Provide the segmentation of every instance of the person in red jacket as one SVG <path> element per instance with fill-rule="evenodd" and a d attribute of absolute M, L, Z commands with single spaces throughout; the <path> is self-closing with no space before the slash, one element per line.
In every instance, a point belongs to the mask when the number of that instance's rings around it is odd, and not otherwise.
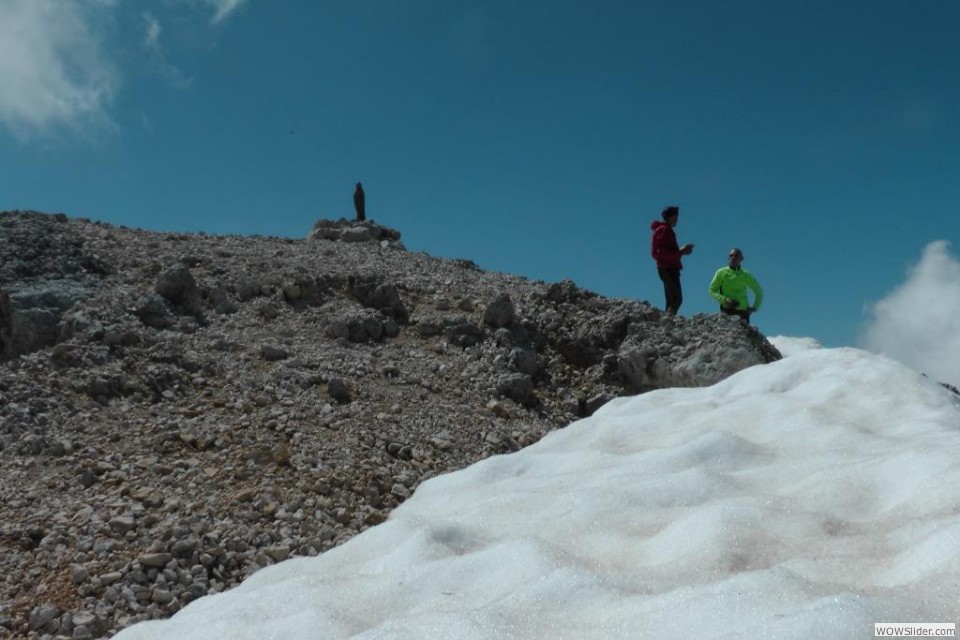
<path fill-rule="evenodd" d="M 651 244 L 651 254 L 656 263 L 659 276 L 663 283 L 666 302 L 666 312 L 672 315 L 677 313 L 683 301 L 680 273 L 682 266 L 681 260 L 682 256 L 691 254 L 694 248 L 693 244 L 678 245 L 674 230 L 679 220 L 679 206 L 667 206 L 662 213 L 662 221 L 655 220 L 650 224 L 653 232 Z"/>

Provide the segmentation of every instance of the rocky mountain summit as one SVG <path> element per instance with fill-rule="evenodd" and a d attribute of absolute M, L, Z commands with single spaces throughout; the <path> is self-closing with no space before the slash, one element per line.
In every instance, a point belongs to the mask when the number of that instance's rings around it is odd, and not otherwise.
<path fill-rule="evenodd" d="M 108 636 L 137 621 L 168 616 L 192 600 L 234 586 L 261 567 L 292 557 L 318 554 L 383 521 L 424 480 L 495 454 L 516 450 L 596 409 L 615 396 L 672 386 L 708 385 L 746 367 L 781 357 L 758 331 L 720 314 L 675 319 L 640 301 L 606 299 L 566 281 L 551 284 L 482 270 L 469 260 L 445 260 L 405 250 L 397 231 L 371 223 L 320 220 L 306 239 L 158 233 L 33 212 L 5 212 L 0 221 L 0 636 L 83 638 Z"/>

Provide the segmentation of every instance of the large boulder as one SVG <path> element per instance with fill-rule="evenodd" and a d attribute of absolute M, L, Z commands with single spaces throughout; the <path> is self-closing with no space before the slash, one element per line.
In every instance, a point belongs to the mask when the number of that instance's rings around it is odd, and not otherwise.
<path fill-rule="evenodd" d="M 181 264 L 169 268 L 162 272 L 158 277 L 155 290 L 172 304 L 179 307 L 185 312 L 192 315 L 200 315 L 202 307 L 200 290 L 192 274 L 187 266 Z"/>
<path fill-rule="evenodd" d="M 623 342 L 618 353 L 619 372 L 629 387 L 638 392 L 667 387 L 687 387 L 711 385 L 745 368 L 778 360 L 782 355 L 755 328 L 745 324 L 737 317 L 718 314 L 702 314 L 685 321 L 679 318 L 666 321 L 677 324 L 669 328 L 662 324 L 651 330 L 648 324 L 644 331 L 634 327 Z"/>
<path fill-rule="evenodd" d="M 166 300 L 160 295 L 151 293 L 143 297 L 138 303 L 134 310 L 134 312 L 146 326 L 157 329 L 165 329 L 170 327 L 175 323 L 176 319 L 169 307 Z"/>
<path fill-rule="evenodd" d="M 0 358 L 9 359 L 57 344 L 60 333 L 60 323 L 66 312 L 95 292 L 96 284 L 91 281 L 68 279 L 49 279 L 12 286 L 4 293 L 0 294 Z"/>
<path fill-rule="evenodd" d="M 363 306 L 378 310 L 388 317 L 405 324 L 409 321 L 409 313 L 401 298 L 395 285 L 382 281 L 378 276 L 363 275 L 348 277 L 347 290 Z"/>
<path fill-rule="evenodd" d="M 334 318 L 327 326 L 326 331 L 327 337 L 345 339 L 350 342 L 361 343 L 371 341 L 378 342 L 385 338 L 396 337 L 399 331 L 398 325 L 393 321 L 376 312 L 369 309 L 363 309 Z"/>
<path fill-rule="evenodd" d="M 534 392 L 534 386 L 530 376 L 522 373 L 512 373 L 502 375 L 498 378 L 496 391 L 498 395 L 507 397 L 525 406 L 535 406 L 538 400 Z"/>
<path fill-rule="evenodd" d="M 484 315 L 484 323 L 494 328 L 506 327 L 512 324 L 515 319 L 515 310 L 514 305 L 509 295 L 505 293 L 501 293 L 494 298 L 487 306 Z"/>
<path fill-rule="evenodd" d="M 445 319 L 444 334 L 447 340 L 452 344 L 459 347 L 464 348 L 470 347 L 477 344 L 483 339 L 484 335 L 483 329 L 466 318 L 459 317 Z"/>
<path fill-rule="evenodd" d="M 399 242 L 401 235 L 399 231 L 379 225 L 370 220 L 359 221 L 340 218 L 339 220 L 321 219 L 316 222 L 307 236 L 307 240 L 326 240 L 346 242 L 380 242 L 396 248 L 403 248 Z"/>

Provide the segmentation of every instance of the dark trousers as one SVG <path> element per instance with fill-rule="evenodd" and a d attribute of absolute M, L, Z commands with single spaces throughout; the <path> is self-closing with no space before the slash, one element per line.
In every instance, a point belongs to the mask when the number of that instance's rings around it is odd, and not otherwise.
<path fill-rule="evenodd" d="M 750 324 L 751 311 L 744 309 L 731 309 L 725 308 L 721 306 L 720 311 L 728 315 L 732 315 L 739 316 L 746 324 Z"/>
<path fill-rule="evenodd" d="M 673 313 L 678 312 L 683 300 L 682 289 L 680 279 L 680 270 L 676 268 L 658 268 L 658 275 L 663 283 L 666 302 L 665 306 L 667 311 Z"/>

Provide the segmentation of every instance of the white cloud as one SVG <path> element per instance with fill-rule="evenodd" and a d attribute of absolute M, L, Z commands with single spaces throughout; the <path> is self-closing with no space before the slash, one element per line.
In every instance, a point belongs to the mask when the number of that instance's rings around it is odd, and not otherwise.
<path fill-rule="evenodd" d="M 105 28 L 115 26 L 125 4 L 115 0 L 0 0 L 0 125 L 22 140 L 64 128 L 83 134 L 95 129 L 114 126 L 109 112 L 120 83 L 120 70 L 112 61 L 128 58 L 109 48 L 105 35 Z M 166 35 L 161 22 L 153 13 L 140 13 L 143 37 L 139 44 L 149 57 L 150 66 L 173 87 L 182 88 L 190 84 L 191 79 L 169 60 L 168 51 L 161 39 Z M 244 4 L 247 0 L 171 0 L 188 5 L 197 14 L 213 8 L 212 26 L 223 22 Z"/>
<path fill-rule="evenodd" d="M 206 0 L 208 4 L 212 5 L 215 9 L 215 14 L 212 20 L 214 24 L 220 23 L 243 4 L 247 0 Z"/>
<path fill-rule="evenodd" d="M 158 20 L 148 12 L 145 12 L 141 15 L 146 23 L 146 30 L 143 45 L 147 50 L 160 50 L 159 38 L 162 31 L 162 28 Z"/>
<path fill-rule="evenodd" d="M 919 263 L 910 268 L 905 282 L 869 309 L 869 321 L 862 338 L 863 346 L 872 351 L 890 356 L 937 380 L 955 385 L 960 384 L 960 262 L 949 253 L 949 243 L 937 240 L 926 247 Z"/>
<path fill-rule="evenodd" d="M 162 27 L 158 19 L 148 12 L 141 13 L 145 25 L 145 32 L 143 42 L 143 46 L 149 53 L 152 65 L 167 81 L 171 85 L 177 88 L 184 88 L 190 85 L 191 81 L 179 68 L 168 61 L 167 53 L 160 41 Z"/>
<path fill-rule="evenodd" d="M 60 126 L 81 130 L 91 125 L 99 126 L 111 123 L 107 111 L 119 82 L 118 74 L 103 52 L 101 36 L 97 31 L 97 20 L 113 5 L 103 0 L 0 0 L 0 123 L 22 138 Z"/>

